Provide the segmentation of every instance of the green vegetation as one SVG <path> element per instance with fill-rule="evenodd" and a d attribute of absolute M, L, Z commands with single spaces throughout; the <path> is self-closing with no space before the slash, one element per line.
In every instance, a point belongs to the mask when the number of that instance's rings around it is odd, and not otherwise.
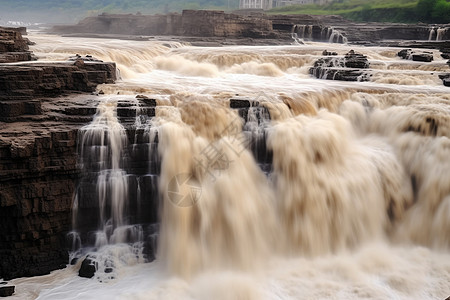
<path fill-rule="evenodd" d="M 336 15 L 340 15 L 348 19 L 356 21 L 396 22 L 416 23 L 414 22 L 441 23 L 450 23 L 450 0 L 356 0 L 336 0 L 328 4 L 322 5 L 300 5 L 277 8 L 270 11 L 273 14 L 303 14 L 326 15 L 332 14 Z"/>

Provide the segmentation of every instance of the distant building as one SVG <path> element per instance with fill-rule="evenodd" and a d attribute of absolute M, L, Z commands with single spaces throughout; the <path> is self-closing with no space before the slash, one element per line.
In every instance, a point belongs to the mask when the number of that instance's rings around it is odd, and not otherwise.
<path fill-rule="evenodd" d="M 279 7 L 295 5 L 318 4 L 320 5 L 332 2 L 332 0 L 239 0 L 239 9 L 259 9 L 266 10 L 270 9 L 274 7 Z"/>
<path fill-rule="evenodd" d="M 272 8 L 273 7 L 273 3 L 272 0 L 240 0 L 239 7 L 241 9 L 260 9 L 267 10 Z"/>
<path fill-rule="evenodd" d="M 331 0 L 274 0 L 274 7 L 279 7 L 295 5 L 318 4 L 321 5 L 328 3 L 333 1 Z"/>

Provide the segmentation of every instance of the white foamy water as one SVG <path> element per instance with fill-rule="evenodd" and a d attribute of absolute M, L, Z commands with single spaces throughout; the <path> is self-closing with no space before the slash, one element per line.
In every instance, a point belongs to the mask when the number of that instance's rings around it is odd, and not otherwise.
<path fill-rule="evenodd" d="M 146 132 L 158 133 L 158 153 L 162 161 L 158 185 L 161 195 L 161 227 L 156 262 L 140 264 L 140 256 L 120 240 L 103 239 L 104 255 L 115 261 L 115 273 L 104 281 L 102 276 L 86 279 L 77 276 L 78 264 L 45 276 L 11 280 L 16 286 L 15 299 L 386 299 L 445 299 L 450 293 L 450 95 L 436 75 L 449 69 L 435 51 L 435 62 L 428 64 L 400 60 L 396 55 L 398 49 L 313 43 L 299 45 L 261 47 L 239 46 L 212 48 L 192 47 L 173 42 L 126 41 L 34 35 L 29 38 L 38 43 L 32 49 L 42 60 L 60 60 L 76 54 L 90 54 L 106 61 L 116 61 L 123 77 L 116 84 L 98 86 L 106 95 L 101 97 L 96 119 L 83 128 L 85 139 L 100 140 L 98 154 L 107 167 L 97 184 L 101 201 L 111 201 L 109 214 L 116 229 L 129 228 L 123 216 L 125 181 L 120 156 L 125 144 L 124 130 L 115 116 L 117 93 L 132 104 L 135 93 L 155 97 L 158 104 L 155 117 L 147 123 L 138 123 Z M 342 55 L 353 49 L 368 56 L 372 69 L 370 82 L 346 82 L 319 80 L 309 77 L 308 70 L 326 48 Z M 175 206 L 168 190 L 171 180 L 179 174 L 188 174 L 192 183 L 202 190 L 194 204 L 187 207 Z M 251 110 L 245 128 L 236 110 L 228 108 L 231 97 L 254 99 L 270 112 L 270 119 L 258 124 L 257 110 Z M 241 143 L 249 135 L 273 152 L 272 170 L 269 176 L 261 170 L 256 159 Z M 221 154 L 221 160 L 211 167 L 204 151 L 212 147 Z M 104 227 L 108 224 L 101 213 L 99 218 Z M 187 195 L 193 191 L 189 188 L 178 192 Z"/>

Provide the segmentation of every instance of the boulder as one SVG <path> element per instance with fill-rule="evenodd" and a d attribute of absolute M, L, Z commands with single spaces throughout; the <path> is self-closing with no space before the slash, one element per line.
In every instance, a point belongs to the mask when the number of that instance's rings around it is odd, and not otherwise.
<path fill-rule="evenodd" d="M 330 80 L 351 81 L 369 81 L 371 74 L 364 72 L 360 70 L 333 69 L 319 68 L 314 68 L 313 74 L 310 69 L 310 74 L 314 75 L 317 78 Z"/>
<path fill-rule="evenodd" d="M 369 81 L 371 74 L 362 70 L 369 68 L 370 64 L 366 56 L 355 52 L 354 50 L 350 50 L 344 57 L 324 57 L 319 59 L 314 63 L 314 67 L 310 68 L 309 73 L 317 78 L 330 80 L 353 81 Z"/>
<path fill-rule="evenodd" d="M 79 270 L 79 276 L 81 277 L 88 278 L 92 278 L 94 275 L 97 269 L 97 265 L 93 259 L 88 256 L 83 260 L 83 261 Z"/>
<path fill-rule="evenodd" d="M 433 61 L 433 54 L 431 53 L 426 52 L 418 53 L 413 52 L 412 55 L 412 60 L 415 61 L 425 62 L 429 62 Z"/>
<path fill-rule="evenodd" d="M 369 63 L 367 57 L 359 53 L 357 53 L 353 50 L 350 50 L 345 56 L 345 67 L 350 68 L 355 68 L 362 69 L 369 68 Z"/>
<path fill-rule="evenodd" d="M 398 56 L 404 59 L 410 59 L 410 58 L 412 51 L 411 49 L 404 49 L 400 51 L 397 53 L 397 57 Z"/>
<path fill-rule="evenodd" d="M 326 50 L 325 49 L 322 53 L 323 56 L 336 56 L 338 55 L 337 52 L 330 52 Z"/>
<path fill-rule="evenodd" d="M 0 297 L 7 297 L 13 295 L 15 291 L 15 286 L 3 286 L 1 287 L 0 288 Z"/>
<path fill-rule="evenodd" d="M 398 56 L 404 59 L 416 61 L 426 62 L 430 62 L 433 61 L 433 54 L 432 52 L 424 51 L 412 51 L 412 49 L 403 49 L 397 53 Z"/>
<path fill-rule="evenodd" d="M 446 73 L 448 74 L 443 74 L 439 75 L 439 77 L 443 82 L 444 86 L 446 86 L 450 87 L 450 73 Z"/>
<path fill-rule="evenodd" d="M 94 57 L 90 55 L 80 56 L 82 55 L 77 54 L 74 56 L 72 56 L 67 59 L 70 61 L 80 61 L 78 60 L 85 61 L 102 62 L 104 62 L 103 61 Z"/>

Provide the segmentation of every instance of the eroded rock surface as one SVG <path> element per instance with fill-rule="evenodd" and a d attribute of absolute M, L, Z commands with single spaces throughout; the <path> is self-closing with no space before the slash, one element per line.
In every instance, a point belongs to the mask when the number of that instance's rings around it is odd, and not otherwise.
<path fill-rule="evenodd" d="M 71 209 L 75 185 L 80 172 L 77 166 L 76 142 L 79 128 L 93 119 L 98 101 L 96 96 L 81 93 L 94 91 L 98 83 L 114 83 L 116 71 L 114 63 L 94 62 L 76 60 L 71 62 L 53 63 L 38 63 L 0 64 L 0 277 L 7 280 L 16 277 L 42 275 L 68 264 L 68 254 L 66 235 L 71 228 Z M 1 30 L 14 40 L 4 43 L 0 42 L 0 46 L 14 54 L 28 49 L 27 42 L 22 39 L 19 30 Z"/>
<path fill-rule="evenodd" d="M 338 57 L 326 56 L 319 59 L 315 62 L 313 67 L 309 71 L 310 74 L 317 78 L 330 80 L 353 81 L 369 81 L 371 74 L 364 70 L 369 68 L 370 64 L 366 56 L 351 50 L 344 56 Z"/>
<path fill-rule="evenodd" d="M 23 61 L 28 61 L 36 59 L 29 50 L 28 44 L 30 43 L 28 40 L 23 38 L 22 34 L 24 30 L 20 28 L 16 28 L 0 27 L 0 63 L 7 63 Z"/>
<path fill-rule="evenodd" d="M 81 21 L 76 25 L 55 26 L 52 30 L 57 33 L 68 34 L 95 34 L 108 35 L 113 34 L 125 36 L 130 35 L 136 36 L 140 39 L 146 39 L 150 36 L 177 36 L 184 37 L 183 40 L 204 43 L 228 44 L 230 38 L 251 38 L 256 40 L 252 43 L 260 43 L 260 39 L 267 40 L 267 44 L 272 44 L 274 40 L 292 41 L 293 34 L 299 39 L 328 42 L 341 43 L 349 42 L 359 44 L 381 44 L 385 39 L 397 44 L 405 40 L 419 40 L 427 43 L 427 48 L 441 48 L 446 40 L 450 40 L 450 27 L 444 27 L 438 40 L 428 41 L 430 34 L 434 27 L 424 24 L 358 23 L 349 21 L 339 16 L 291 15 L 270 15 L 240 11 L 228 14 L 223 11 L 185 10 L 182 14 L 172 13 L 166 15 L 116 14 L 104 14 L 94 17 L 89 17 Z M 213 40 L 207 39 L 214 37 L 219 39 Z"/>

